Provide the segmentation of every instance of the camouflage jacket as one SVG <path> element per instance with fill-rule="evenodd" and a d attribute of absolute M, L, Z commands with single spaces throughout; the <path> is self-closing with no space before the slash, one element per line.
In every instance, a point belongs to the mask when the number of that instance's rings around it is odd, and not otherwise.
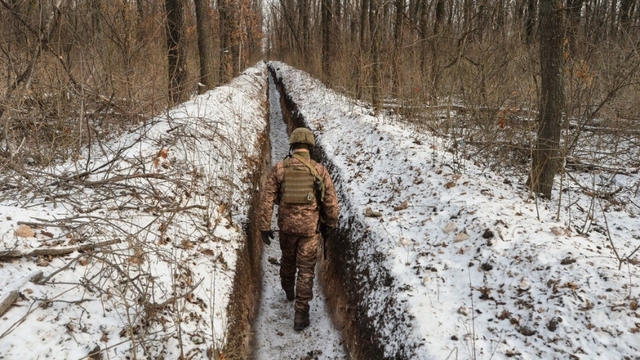
<path fill-rule="evenodd" d="M 259 221 L 259 229 L 265 231 L 271 229 L 271 221 L 274 205 L 279 205 L 278 212 L 278 226 L 281 232 L 289 234 L 302 235 L 310 235 L 316 232 L 318 228 L 319 217 L 322 216 L 325 224 L 329 227 L 335 227 L 337 222 L 339 208 L 335 189 L 327 169 L 321 164 L 315 162 L 315 169 L 322 178 L 325 185 L 325 189 L 324 202 L 320 203 L 319 200 L 313 204 L 294 205 L 280 204 L 280 200 L 282 196 L 282 185 L 284 178 L 284 164 L 282 160 L 272 168 L 264 187 L 261 201 Z M 290 161 L 292 165 L 297 164 L 301 164 L 299 160 L 291 157 Z M 305 153 L 298 153 L 306 157 L 309 155 Z"/>

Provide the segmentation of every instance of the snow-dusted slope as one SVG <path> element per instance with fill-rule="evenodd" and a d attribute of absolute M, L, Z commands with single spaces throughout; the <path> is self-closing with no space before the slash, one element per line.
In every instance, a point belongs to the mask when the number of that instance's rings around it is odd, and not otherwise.
<path fill-rule="evenodd" d="M 250 193 L 256 189 L 255 173 L 261 171 L 261 152 L 267 136 L 266 64 L 260 63 L 226 85 L 199 96 L 142 125 L 116 141 L 98 145 L 75 160 L 44 171 L 32 169 L 35 175 L 27 181 L 19 174 L 3 174 L 4 189 L 0 206 L 0 258 L 8 251 L 29 253 L 38 248 L 59 248 L 104 243 L 93 251 L 72 253 L 62 256 L 31 256 L 0 262 L 0 300 L 14 288 L 20 292 L 18 300 L 0 320 L 0 359 L 79 359 L 100 350 L 104 359 L 145 358 L 205 358 L 225 348 L 233 318 L 227 312 L 239 253 L 247 244 L 244 228 L 249 220 Z M 47 280 L 37 284 L 22 278 L 38 268 Z M 16 235 L 19 223 L 27 223 L 36 233 L 26 238 Z"/>
<path fill-rule="evenodd" d="M 619 269 L 605 230 L 610 228 L 618 254 L 630 255 L 640 244 L 639 210 L 631 206 L 604 207 L 602 211 L 586 213 L 592 198 L 578 191 L 572 193 L 571 208 L 564 207 L 560 221 L 554 220 L 558 202 L 535 201 L 518 181 L 475 166 L 469 161 L 462 167 L 447 150 L 448 141 L 393 122 L 386 116 L 374 116 L 370 110 L 328 89 L 305 73 L 281 63 L 271 63 L 299 117 L 315 134 L 338 185 L 342 211 L 339 225 L 342 237 L 332 245 L 335 260 L 339 260 L 345 286 L 356 292 L 347 294 L 355 318 L 346 320 L 366 334 L 357 346 L 379 347 L 379 357 L 422 359 L 469 358 L 485 359 L 511 357 L 525 359 L 545 358 L 636 359 L 640 350 L 640 321 L 637 255 Z M 575 231 L 583 221 L 596 223 L 595 230 L 581 236 Z M 626 180 L 628 185 L 639 184 L 637 172 Z M 633 201 L 640 204 L 637 190 Z"/>

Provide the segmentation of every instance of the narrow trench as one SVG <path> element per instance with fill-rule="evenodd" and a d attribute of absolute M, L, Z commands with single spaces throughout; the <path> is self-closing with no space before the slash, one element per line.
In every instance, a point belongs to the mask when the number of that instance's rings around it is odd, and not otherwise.
<path fill-rule="evenodd" d="M 263 271 L 261 302 L 254 328 L 255 332 L 253 358 L 258 359 L 346 359 L 341 333 L 333 326 L 326 298 L 321 289 L 318 270 L 321 266 L 320 262 L 325 261 L 319 253 L 314 284 L 314 297 L 310 304 L 310 314 L 311 326 L 300 332 L 293 331 L 293 319 L 294 315 L 293 302 L 287 301 L 284 292 L 281 288 L 279 276 L 279 264 L 280 256 L 279 239 L 276 232 L 276 237 L 270 246 L 264 246 L 261 263 Z M 272 165 L 281 160 L 288 154 L 289 147 L 288 142 L 287 126 L 284 122 L 280 102 L 280 95 L 271 76 L 269 76 L 270 128 L 271 153 Z M 277 229 L 275 216 L 276 210 L 272 222 L 272 229 Z"/>

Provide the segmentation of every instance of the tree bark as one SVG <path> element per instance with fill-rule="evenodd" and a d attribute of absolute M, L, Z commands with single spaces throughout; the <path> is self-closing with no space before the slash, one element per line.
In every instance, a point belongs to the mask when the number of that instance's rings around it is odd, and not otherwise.
<path fill-rule="evenodd" d="M 237 10 L 234 5 L 234 0 L 218 0 L 219 23 L 220 29 L 220 38 L 219 83 L 227 83 L 234 77 L 234 68 L 235 60 L 234 56 L 235 52 L 233 48 L 234 44 L 233 43 L 236 23 L 235 19 L 236 11 Z"/>
<path fill-rule="evenodd" d="M 527 4 L 527 8 L 524 20 L 525 34 L 526 43 L 530 45 L 533 41 L 536 21 L 537 4 L 537 0 L 528 0 Z"/>
<path fill-rule="evenodd" d="M 332 0 L 322 0 L 321 4 L 322 8 L 321 15 L 322 39 L 321 58 L 322 79 L 325 84 L 329 81 L 330 78 L 332 49 L 331 38 L 332 10 Z"/>
<path fill-rule="evenodd" d="M 186 60 L 184 40 L 182 36 L 184 27 L 184 23 L 183 4 L 182 0 L 165 0 L 165 9 L 167 18 L 166 23 L 166 35 L 168 55 L 168 74 L 169 78 L 168 93 L 170 105 L 175 105 L 186 100 L 186 79 L 187 75 L 186 70 Z"/>
<path fill-rule="evenodd" d="M 358 53 L 358 62 L 355 67 L 356 69 L 356 77 L 357 81 L 356 86 L 356 99 L 363 99 L 363 90 L 365 82 L 365 75 L 363 71 L 364 65 L 364 57 L 366 36 L 367 20 L 367 16 L 369 16 L 369 8 L 370 0 L 360 0 L 361 4 L 360 11 L 360 25 Z"/>
<path fill-rule="evenodd" d="M 381 23 L 378 18 L 381 5 L 378 0 L 371 0 L 369 18 L 370 22 L 371 40 L 372 66 L 371 95 L 373 108 L 376 113 L 379 113 L 382 108 L 381 81 L 380 46 L 381 48 Z"/>
<path fill-rule="evenodd" d="M 632 16 L 632 7 L 634 3 L 634 0 L 622 0 L 621 4 L 620 13 L 620 24 L 622 31 L 629 33 Z"/>
<path fill-rule="evenodd" d="M 198 89 L 201 94 L 211 89 L 215 86 L 214 77 L 214 65 L 213 61 L 214 57 L 214 53 L 212 41 L 211 20 L 209 2 L 208 0 L 194 0 L 196 15 L 196 23 L 198 38 L 198 46 L 200 65 L 200 76 Z"/>
<path fill-rule="evenodd" d="M 301 55 L 303 64 L 306 64 L 309 58 L 310 45 L 309 24 L 309 13 L 310 9 L 309 0 L 298 0 L 298 33 L 300 36 L 302 51 Z M 324 2 L 327 0 L 322 0 L 322 5 L 324 9 Z M 324 28 L 323 31 L 323 36 L 324 34 Z"/>
<path fill-rule="evenodd" d="M 568 0 L 567 3 L 569 22 L 568 36 L 570 53 L 573 57 L 577 52 L 577 35 L 581 18 L 581 11 L 584 0 Z"/>
<path fill-rule="evenodd" d="M 393 86 L 392 93 L 394 98 L 398 99 L 400 95 L 400 88 L 402 81 L 402 75 L 400 70 L 402 63 L 403 33 L 405 11 L 405 0 L 395 0 L 396 13 L 395 16 L 394 43 L 394 56 L 392 65 L 393 67 Z"/>
<path fill-rule="evenodd" d="M 546 198 L 551 198 L 554 178 L 560 165 L 559 152 L 560 129 L 564 102 L 563 68 L 563 58 L 562 45 L 563 37 L 561 0 L 548 0 L 540 2 L 540 52 L 541 74 L 541 99 L 539 112 L 536 148 L 533 153 L 532 165 L 529 183 L 530 189 Z"/>

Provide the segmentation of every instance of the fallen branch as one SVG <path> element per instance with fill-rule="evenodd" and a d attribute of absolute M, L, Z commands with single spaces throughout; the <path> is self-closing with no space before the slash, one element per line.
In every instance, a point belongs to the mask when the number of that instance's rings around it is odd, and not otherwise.
<path fill-rule="evenodd" d="M 17 290 L 12 290 L 14 291 L 9 292 L 4 298 L 0 299 L 0 316 L 2 316 L 10 307 L 17 298 L 19 293 Z"/>
<path fill-rule="evenodd" d="M 88 186 L 97 186 L 119 182 L 127 180 L 141 178 L 162 179 L 166 179 L 166 176 L 164 174 L 148 173 L 146 174 L 138 174 L 125 176 L 119 175 L 107 179 L 101 180 L 93 181 L 85 180 L 81 183 Z"/>
<path fill-rule="evenodd" d="M 8 286 L 8 288 L 14 288 L 9 293 L 0 298 L 0 317 L 8 310 L 18 297 L 20 288 L 26 283 L 25 278 L 23 278 L 18 281 Z M 37 282 L 42 276 L 42 271 L 37 271 L 27 276 L 28 280 L 33 282 Z"/>
<path fill-rule="evenodd" d="M 568 177 L 583 190 L 585 194 L 591 197 L 595 197 L 600 199 L 609 200 L 609 202 L 612 198 L 623 190 L 622 186 L 615 190 L 606 192 L 607 191 L 595 191 L 581 184 L 576 178 L 572 176 L 570 172 L 564 172 Z"/>
<path fill-rule="evenodd" d="M 95 248 L 107 246 L 121 242 L 121 239 L 115 239 L 97 243 L 86 244 L 75 246 L 64 247 L 56 248 L 42 248 L 36 249 L 30 252 L 12 251 L 0 251 L 0 260 L 7 258 L 14 258 L 38 256 L 55 256 L 64 255 L 72 253 L 76 251 L 81 251 L 90 250 Z"/>
<path fill-rule="evenodd" d="M 610 173 L 622 174 L 627 176 L 634 172 L 637 172 L 637 168 L 632 170 L 617 168 L 610 167 L 599 165 L 587 163 L 579 159 L 571 157 L 567 157 L 565 167 L 576 170 L 589 171 L 602 171 Z"/>

